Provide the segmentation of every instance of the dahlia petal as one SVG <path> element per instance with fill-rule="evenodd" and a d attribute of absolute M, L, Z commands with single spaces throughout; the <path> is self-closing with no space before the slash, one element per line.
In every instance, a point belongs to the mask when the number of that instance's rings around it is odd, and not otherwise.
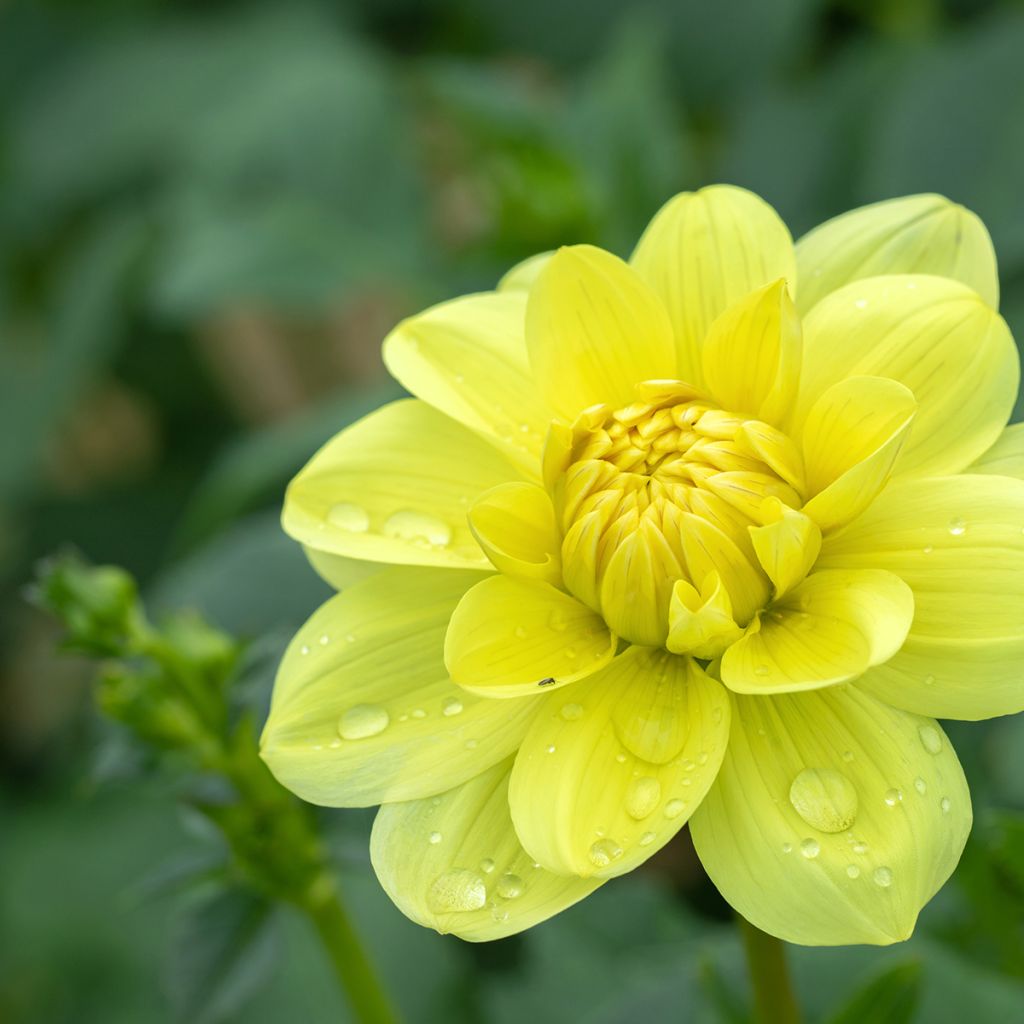
<path fill-rule="evenodd" d="M 972 823 L 970 794 L 955 752 L 934 721 L 893 709 L 854 687 L 841 687 L 809 693 L 734 698 L 732 731 L 726 756 L 714 785 L 690 821 L 691 835 L 703 865 L 725 899 L 756 927 L 783 940 L 804 945 L 888 944 L 909 938 L 920 910 L 955 869 Z"/>
<path fill-rule="evenodd" d="M 828 295 L 804 319 L 804 360 L 796 422 L 798 426 L 814 402 L 831 385 L 849 376 L 879 376 L 899 381 L 911 390 L 919 407 L 913 429 L 895 465 L 896 474 L 930 475 L 959 471 L 983 454 L 998 438 L 1014 405 L 1019 381 L 1019 358 L 1010 332 L 1002 318 L 966 287 L 950 279 L 925 276 L 888 276 L 857 281 Z"/>
<path fill-rule="evenodd" d="M 978 293 L 991 308 L 998 308 L 999 286 L 995 254 L 988 232 L 977 215 L 937 194 L 922 194 L 878 202 L 837 216 L 804 235 L 795 245 L 800 288 L 800 313 L 807 313 L 821 298 L 845 285 L 864 278 L 894 274 L 929 274 L 958 280 Z"/>
<path fill-rule="evenodd" d="M 550 415 L 532 379 L 525 343 L 525 294 L 514 292 L 471 295 L 444 302 L 400 323 L 385 339 L 382 356 L 390 372 L 412 393 L 482 436 L 533 476 L 536 472 Z"/>
<path fill-rule="evenodd" d="M 767 499 L 762 514 L 768 521 L 762 526 L 749 526 L 750 536 L 759 562 L 773 584 L 776 598 L 781 597 L 802 581 L 815 563 L 821 548 L 821 532 L 817 524 L 807 515 L 790 507 L 777 499 Z"/>
<path fill-rule="evenodd" d="M 616 639 L 599 616 L 573 598 L 545 583 L 498 575 L 480 581 L 464 595 L 452 614 L 444 645 L 445 660 L 452 679 L 471 692 L 493 697 L 513 697 L 542 694 L 592 674 L 615 657 Z"/>
<path fill-rule="evenodd" d="M 690 653 L 695 657 L 709 659 L 719 657 L 726 648 L 740 637 L 743 631 L 734 620 L 731 600 L 717 572 L 712 572 L 705 579 L 699 593 L 684 579 L 678 579 L 673 587 L 669 609 L 669 630 L 666 646 L 669 651 L 679 654 Z"/>
<path fill-rule="evenodd" d="M 467 505 L 481 493 L 501 483 L 521 478 L 521 474 L 486 441 L 421 401 L 405 399 L 384 406 L 339 433 L 318 452 L 288 486 L 282 520 L 285 531 L 306 546 L 326 553 L 380 562 L 447 567 L 490 569 L 490 565 L 471 532 L 466 519 Z"/>
<path fill-rule="evenodd" d="M 476 539 L 495 568 L 508 575 L 529 579 L 538 579 L 556 585 L 561 583 L 560 539 L 556 527 L 554 510 L 547 492 L 537 485 L 526 483 L 502 484 L 482 495 L 469 511 L 469 523 Z"/>
<path fill-rule="evenodd" d="M 383 805 L 375 819 L 370 842 L 371 861 L 380 883 L 397 907 L 414 922 L 471 941 L 486 941 L 506 937 L 533 926 L 576 903 L 602 885 L 603 879 L 559 876 L 536 866 L 518 842 L 509 814 L 508 783 L 511 761 L 506 760 L 438 797 Z"/>
<path fill-rule="evenodd" d="M 498 291 L 529 291 L 540 273 L 554 254 L 551 250 L 536 254 L 521 261 L 510 269 L 501 279 L 498 284 Z"/>
<path fill-rule="evenodd" d="M 752 291 L 784 277 L 793 291 L 796 285 L 796 267 L 791 234 L 773 209 L 755 194 L 733 186 L 719 185 L 675 196 L 652 219 L 630 259 L 635 269 L 655 289 L 667 308 L 674 328 L 680 378 L 696 385 L 703 383 L 702 345 L 712 323 L 722 313 Z"/>
<path fill-rule="evenodd" d="M 1020 669 L 1024 640 L 1020 633 L 1024 615 L 1024 483 L 1005 476 L 972 475 L 893 483 L 862 516 L 824 543 L 818 566 L 842 570 L 882 569 L 898 574 L 914 591 L 915 617 L 905 646 L 889 663 L 868 673 L 860 684 L 877 696 L 899 707 L 944 718 L 980 719 L 1024 710 L 1024 682 Z"/>
<path fill-rule="evenodd" d="M 613 255 L 592 246 L 578 245 L 559 249 L 542 268 L 529 293 L 526 314 L 526 342 L 533 374 L 549 406 L 571 422 L 584 408 L 601 403 L 624 407 L 635 400 L 634 386 L 642 380 L 674 377 L 675 363 L 672 326 L 658 297 L 633 269 Z"/>
<path fill-rule="evenodd" d="M 364 579 L 387 568 L 387 563 L 373 562 L 331 554 L 303 545 L 303 550 L 312 568 L 322 579 L 337 590 L 343 590 Z"/>
<path fill-rule="evenodd" d="M 964 471 L 973 474 L 1002 475 L 1024 480 L 1024 424 L 1018 423 L 1006 428 L 989 449 Z"/>
<path fill-rule="evenodd" d="M 627 873 L 651 856 L 677 833 L 710 787 L 725 750 L 729 731 L 729 697 L 693 660 L 633 646 L 580 689 L 552 697 L 534 722 L 516 758 L 509 791 L 512 819 L 525 849 L 550 871 L 583 876 L 611 877 Z"/>
<path fill-rule="evenodd" d="M 789 413 L 797 395 L 801 363 L 801 325 L 784 279 L 780 279 L 756 290 L 725 310 L 711 325 L 703 346 L 703 370 L 707 387 L 722 408 L 751 416 L 768 423 L 778 423 Z"/>
<path fill-rule="evenodd" d="M 450 681 L 440 656 L 449 615 L 464 592 L 481 578 L 477 572 L 393 567 L 357 584 L 326 602 L 295 635 L 279 668 L 269 717 L 261 740 L 262 756 L 280 782 L 305 800 L 328 806 L 368 806 L 385 801 L 418 798 L 444 791 L 500 761 L 517 748 L 537 705 L 533 700 L 493 701 L 472 696 Z"/>
<path fill-rule="evenodd" d="M 849 377 L 828 387 L 812 406 L 803 425 L 802 445 L 806 475 L 807 493 L 812 496 L 802 509 L 824 532 L 842 525 L 864 510 L 884 487 L 906 442 L 917 407 L 912 393 L 903 385 L 893 380 L 877 377 Z"/>
<path fill-rule="evenodd" d="M 905 639 L 915 612 L 911 589 L 890 571 L 866 570 L 816 571 L 770 608 L 756 617 L 743 636 L 724 653 L 721 664 L 721 680 L 736 693 L 767 694 L 819 688 L 846 681 L 895 655 Z"/>

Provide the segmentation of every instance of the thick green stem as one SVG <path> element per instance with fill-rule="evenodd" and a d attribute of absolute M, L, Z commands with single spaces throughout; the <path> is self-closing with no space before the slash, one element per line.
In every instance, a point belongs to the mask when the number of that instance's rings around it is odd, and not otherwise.
<path fill-rule="evenodd" d="M 754 1006 L 754 1020 L 759 1024 L 800 1024 L 801 1016 L 792 985 L 786 959 L 784 942 L 764 933 L 741 917 L 739 921 L 753 994 Z"/>
<path fill-rule="evenodd" d="M 397 1024 L 399 1018 L 340 900 L 332 880 L 325 876 L 320 878 L 302 904 L 302 908 L 309 916 L 331 961 L 332 966 L 360 1024 Z"/>

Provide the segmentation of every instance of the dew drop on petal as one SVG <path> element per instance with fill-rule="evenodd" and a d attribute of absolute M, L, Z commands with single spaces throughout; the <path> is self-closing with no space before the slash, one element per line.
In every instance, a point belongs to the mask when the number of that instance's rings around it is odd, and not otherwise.
<path fill-rule="evenodd" d="M 509 900 L 514 899 L 521 896 L 524 890 L 524 885 L 522 880 L 519 876 L 512 873 L 506 873 L 500 877 L 496 885 L 495 890 L 498 896 L 504 899 Z"/>
<path fill-rule="evenodd" d="M 949 813 L 951 806 L 951 800 L 947 797 L 943 797 L 940 802 L 940 808 L 943 813 Z"/>
<path fill-rule="evenodd" d="M 427 901 L 430 908 L 434 913 L 466 912 L 480 909 L 485 906 L 487 898 L 485 882 L 475 872 L 461 868 L 454 868 L 440 875 L 433 883 L 428 891 Z"/>
<path fill-rule="evenodd" d="M 806 838 L 801 843 L 800 849 L 803 856 L 808 859 L 814 859 L 820 854 L 820 845 L 817 840 L 810 838 Z"/>
<path fill-rule="evenodd" d="M 645 819 L 654 811 L 661 799 L 661 785 L 658 779 L 648 776 L 635 779 L 631 782 L 626 794 L 625 801 L 626 810 L 630 816 L 637 820 Z"/>
<path fill-rule="evenodd" d="M 560 712 L 561 717 L 567 721 L 572 721 L 577 720 L 582 717 L 584 710 L 580 704 L 576 703 L 570 703 L 563 706 Z"/>
<path fill-rule="evenodd" d="M 478 740 L 472 738 L 467 740 L 465 744 L 465 748 L 470 750 L 475 749 L 478 745 Z"/>
<path fill-rule="evenodd" d="M 851 848 L 853 852 L 859 855 L 865 854 L 868 850 L 868 844 L 862 841 L 858 840 L 851 843 Z"/>
<path fill-rule="evenodd" d="M 914 781 L 914 788 L 918 794 L 923 795 L 927 792 L 927 783 L 923 778 L 917 777 Z"/>
<path fill-rule="evenodd" d="M 950 534 L 957 537 L 964 535 L 967 528 L 965 520 L 960 517 L 953 517 L 949 522 L 947 527 Z"/>
<path fill-rule="evenodd" d="M 665 805 L 664 812 L 664 816 L 668 819 L 674 819 L 680 816 L 683 812 L 686 806 L 686 802 L 680 799 L 672 799 Z"/>
<path fill-rule="evenodd" d="M 889 867 L 883 866 L 879 866 L 873 873 L 873 880 L 875 884 L 882 888 L 887 888 L 891 886 L 893 881 L 893 872 Z"/>
<path fill-rule="evenodd" d="M 423 719 L 427 716 L 427 712 L 421 708 L 416 708 L 411 713 L 411 717 L 415 719 Z"/>
<path fill-rule="evenodd" d="M 902 801 L 903 797 L 902 791 L 897 788 L 890 788 L 884 795 L 885 804 L 891 807 L 894 807 Z"/>
<path fill-rule="evenodd" d="M 521 625 L 517 625 L 514 629 L 514 636 L 519 639 L 524 639 L 528 636 L 528 632 L 525 627 Z"/>
<path fill-rule="evenodd" d="M 858 807 L 858 798 L 856 790 L 848 778 L 836 770 L 825 768 L 806 768 L 795 777 L 791 785 L 789 795 L 790 802 L 802 819 L 813 828 L 824 833 L 838 833 L 851 827 L 855 821 Z"/>
<path fill-rule="evenodd" d="M 494 859 L 486 858 L 480 862 L 480 869 L 487 874 L 493 872 L 495 865 Z"/>
<path fill-rule="evenodd" d="M 762 664 L 755 667 L 754 671 L 755 675 L 760 676 L 768 676 L 770 671 L 767 665 Z"/>
<path fill-rule="evenodd" d="M 390 720 L 388 712 L 378 705 L 358 704 L 349 709 L 339 718 L 338 731 L 342 739 L 355 740 L 367 738 L 380 734 L 388 727 Z"/>
<path fill-rule="evenodd" d="M 461 714 L 464 708 L 462 701 L 455 697 L 449 697 L 443 702 L 442 711 L 444 716 L 451 717 Z"/>
<path fill-rule="evenodd" d="M 926 751 L 934 755 L 938 754 L 942 749 L 943 745 L 941 735 L 937 729 L 930 725 L 923 725 L 919 727 L 919 736 L 922 744 Z"/>
<path fill-rule="evenodd" d="M 646 847 L 655 841 L 657 835 L 653 832 L 649 831 L 642 834 L 638 842 L 641 847 Z"/>
<path fill-rule="evenodd" d="M 793 848 L 791 843 L 787 842 L 784 842 L 781 848 L 783 853 L 787 854 L 791 853 Z"/>
<path fill-rule="evenodd" d="M 435 845 L 439 844 L 442 840 L 442 834 L 437 831 L 432 831 L 429 836 L 429 841 L 431 845 Z"/>
<path fill-rule="evenodd" d="M 322 646 L 326 646 L 329 642 L 329 636 L 326 634 L 324 634 L 319 637 L 319 642 Z"/>
<path fill-rule="evenodd" d="M 549 626 L 553 631 L 560 632 L 564 632 L 568 626 L 568 622 L 564 614 L 561 610 L 556 610 L 549 616 Z"/>
<path fill-rule="evenodd" d="M 605 867 L 622 856 L 623 852 L 622 847 L 612 838 L 603 838 L 592 844 L 588 852 L 589 860 L 597 867 Z"/>
<path fill-rule="evenodd" d="M 355 533 L 363 533 L 369 529 L 369 517 L 367 511 L 359 505 L 352 503 L 339 503 L 334 505 L 328 510 L 326 518 L 329 524 L 343 530 Z"/>
<path fill-rule="evenodd" d="M 392 538 L 411 542 L 424 547 L 445 547 L 451 542 L 451 530 L 449 526 L 437 518 L 411 510 L 401 510 L 391 515 L 384 523 L 382 531 L 384 535 Z"/>
<path fill-rule="evenodd" d="M 846 873 L 849 878 L 854 879 L 858 878 L 860 874 L 860 869 L 857 865 L 851 864 L 846 867 Z"/>
<path fill-rule="evenodd" d="M 302 645 L 300 649 L 300 654 L 304 656 L 310 654 L 310 649 L 308 645 Z"/>

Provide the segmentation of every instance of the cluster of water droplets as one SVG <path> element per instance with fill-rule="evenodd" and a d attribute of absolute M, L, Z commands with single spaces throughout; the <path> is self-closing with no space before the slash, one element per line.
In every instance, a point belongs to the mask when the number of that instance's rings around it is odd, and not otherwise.
<path fill-rule="evenodd" d="M 338 502 L 327 510 L 323 526 L 329 526 L 351 533 L 364 534 L 377 531 L 382 536 L 407 542 L 426 549 L 438 549 L 447 547 L 452 542 L 452 527 L 435 516 L 410 509 L 399 509 L 385 518 L 378 529 L 374 531 L 370 513 L 362 506 L 353 502 Z M 463 503 L 468 505 L 468 497 Z"/>

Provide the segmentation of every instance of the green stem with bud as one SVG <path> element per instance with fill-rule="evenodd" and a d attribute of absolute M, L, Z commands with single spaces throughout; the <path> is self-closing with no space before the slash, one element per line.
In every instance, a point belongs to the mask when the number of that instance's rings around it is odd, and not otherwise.
<path fill-rule="evenodd" d="M 786 959 L 785 944 L 780 940 L 761 931 L 742 917 L 738 918 L 752 990 L 754 1007 L 754 1021 L 758 1024 L 800 1024 L 801 1016 L 794 992 Z"/>

